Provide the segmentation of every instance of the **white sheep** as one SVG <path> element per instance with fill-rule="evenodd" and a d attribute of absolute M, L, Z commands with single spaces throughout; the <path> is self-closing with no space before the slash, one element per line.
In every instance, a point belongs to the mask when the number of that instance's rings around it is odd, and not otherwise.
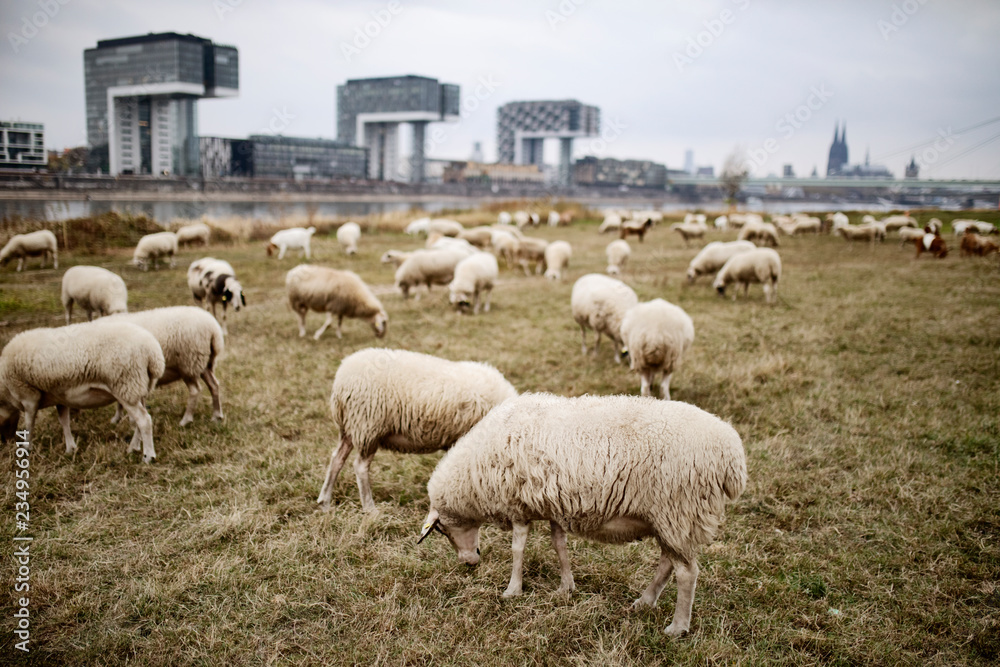
<path fill-rule="evenodd" d="M 478 226 L 473 228 L 461 230 L 455 238 L 465 241 L 479 249 L 485 249 L 491 245 L 494 230 L 490 227 L 486 226 Z"/>
<path fill-rule="evenodd" d="M 828 213 L 826 216 L 826 220 L 831 223 L 830 228 L 831 233 L 836 234 L 839 228 L 850 224 L 848 216 L 842 212 L 839 211 L 834 213 Z"/>
<path fill-rule="evenodd" d="M 54 268 L 58 269 L 58 244 L 54 233 L 48 230 L 40 230 L 35 232 L 13 235 L 0 251 L 0 266 L 4 266 L 13 259 L 18 259 L 17 272 L 22 271 L 25 258 L 41 256 L 41 268 L 45 268 L 45 264 L 50 254 L 53 259 Z"/>
<path fill-rule="evenodd" d="M 66 324 L 70 324 L 74 303 L 86 311 L 89 322 L 95 312 L 100 316 L 127 312 L 128 291 L 123 279 L 118 275 L 101 267 L 80 265 L 69 268 L 63 275 L 61 287 L 61 302 L 65 310 Z"/>
<path fill-rule="evenodd" d="M 819 234 L 822 230 L 823 222 L 818 216 L 796 215 L 792 217 L 794 223 L 787 231 L 790 235 L 794 235 L 808 233 Z"/>
<path fill-rule="evenodd" d="M 155 337 L 163 352 L 165 363 L 165 369 L 157 384 L 158 388 L 182 379 L 188 390 L 189 396 L 186 408 L 179 424 L 183 427 L 193 421 L 197 399 L 200 393 L 198 381 L 200 377 L 207 386 L 212 397 L 213 421 L 223 419 L 220 387 L 215 371 L 217 362 L 224 351 L 223 331 L 216 319 L 203 309 L 192 306 L 172 306 L 114 316 L 113 320 L 128 322 L 139 326 L 148 331 Z M 122 417 L 122 408 L 120 404 L 112 423 L 116 423 Z"/>
<path fill-rule="evenodd" d="M 775 247 L 779 246 L 777 229 L 774 224 L 761 222 L 754 220 L 749 220 L 740 230 L 738 236 L 738 240 L 749 241 L 763 245 L 768 245 Z"/>
<path fill-rule="evenodd" d="M 524 228 L 527 225 L 531 223 L 531 215 L 527 211 L 519 210 L 514 213 L 512 217 L 514 223 L 519 230 Z"/>
<path fill-rule="evenodd" d="M 144 462 L 149 463 L 156 457 L 153 441 L 152 420 L 145 407 L 146 398 L 165 371 L 164 354 L 154 336 L 139 326 L 112 318 L 103 318 L 94 322 L 74 324 L 59 328 L 41 328 L 22 332 L 9 341 L 0 354 L 0 430 L 5 432 L 16 425 L 21 414 L 25 416 L 25 430 L 32 434 L 37 411 L 50 406 L 57 407 L 67 453 L 76 452 L 77 446 L 70 429 L 70 410 L 99 408 L 118 401 L 136 426 L 128 451 L 137 451 L 141 440 Z"/>
<path fill-rule="evenodd" d="M 357 446 L 359 452 L 354 465 L 363 511 L 375 511 L 368 472 L 371 462 L 379 448 L 402 453 L 428 453 L 449 448 L 495 406 L 517 395 L 516 391 L 497 369 L 487 364 L 468 361 L 455 362 L 411 351 L 369 348 L 344 357 L 335 375 L 330 402 L 332 416 L 340 432 L 339 445 L 333 452 L 317 502 L 329 510 L 336 480 L 352 449 Z"/>
<path fill-rule="evenodd" d="M 749 241 L 736 241 L 726 242 L 714 241 L 709 243 L 693 258 L 689 264 L 686 275 L 689 284 L 693 284 L 698 277 L 712 273 L 716 273 L 733 255 L 755 249 L 755 245 Z"/>
<path fill-rule="evenodd" d="M 656 299 L 635 305 L 626 312 L 621 325 L 622 342 L 630 360 L 630 368 L 641 377 L 641 396 L 651 396 L 651 383 L 657 375 L 662 375 L 660 386 L 663 399 L 670 400 L 669 388 L 672 375 L 680 366 L 682 358 L 693 343 L 695 333 L 692 320 L 683 309 L 662 299 Z"/>
<path fill-rule="evenodd" d="M 512 217 L 510 213 L 506 211 L 501 211 L 498 215 L 497 224 L 504 225 L 511 225 L 513 221 Z"/>
<path fill-rule="evenodd" d="M 384 264 L 392 264 L 396 269 L 407 259 L 412 255 L 412 252 L 408 252 L 391 249 L 385 252 L 379 261 Z"/>
<path fill-rule="evenodd" d="M 698 572 L 698 549 L 712 541 L 725 514 L 725 504 L 741 496 L 747 481 L 746 455 L 739 435 L 726 421 L 686 403 L 631 396 L 589 396 L 567 398 L 544 394 L 526 394 L 500 404 L 466 434 L 440 461 L 427 485 L 431 508 L 421 530 L 421 541 L 435 529 L 445 534 L 455 549 L 460 562 L 475 566 L 479 560 L 479 528 L 487 522 L 512 531 L 512 573 L 504 598 L 521 595 L 524 552 L 531 521 L 548 521 L 560 568 L 560 594 L 570 594 L 575 588 L 566 539 L 568 533 L 614 545 L 653 536 L 662 551 L 654 578 L 632 607 L 654 607 L 672 572 L 676 573 L 678 594 L 672 623 L 664 630 L 672 637 L 688 632 Z"/>
<path fill-rule="evenodd" d="M 553 210 L 549 212 L 547 221 L 549 226 L 559 226 L 561 220 L 559 212 Z"/>
<path fill-rule="evenodd" d="M 386 310 L 361 278 L 355 272 L 306 264 L 302 264 L 290 270 L 286 275 L 286 285 L 289 304 L 299 318 L 299 336 L 304 338 L 306 317 L 309 310 L 326 314 L 326 320 L 313 336 L 317 341 L 337 316 L 336 334 L 338 339 L 342 339 L 341 324 L 345 317 L 363 319 L 369 321 L 377 338 L 382 338 L 386 333 L 388 321 Z"/>
<path fill-rule="evenodd" d="M 544 275 L 547 278 L 553 280 L 561 280 L 564 271 L 567 267 L 572 254 L 572 250 L 571 246 L 568 242 L 561 240 L 550 242 L 545 248 L 544 253 L 544 261 L 546 268 Z"/>
<path fill-rule="evenodd" d="M 435 233 L 448 237 L 456 237 L 465 228 L 462 224 L 453 220 L 441 218 L 435 218 L 430 220 L 427 231 L 428 235 Z"/>
<path fill-rule="evenodd" d="M 717 231 L 724 231 L 728 229 L 729 223 L 728 217 L 725 215 L 721 215 L 716 217 L 714 221 L 714 226 Z"/>
<path fill-rule="evenodd" d="M 880 239 L 884 239 L 885 235 L 884 229 L 880 228 L 876 222 L 859 225 L 849 225 L 838 228 L 838 231 L 846 242 L 859 241 L 867 241 L 873 244 Z"/>
<path fill-rule="evenodd" d="M 756 248 L 753 250 L 737 254 L 730 258 L 720 270 L 713 283 L 713 287 L 720 295 L 724 296 L 726 287 L 730 284 L 737 283 L 743 286 L 745 298 L 748 293 L 750 283 L 754 282 L 762 284 L 765 296 L 765 302 L 772 303 L 777 298 L 777 284 L 781 275 L 781 261 L 777 252 L 769 248 Z M 732 299 L 736 299 L 737 288 Z"/>
<path fill-rule="evenodd" d="M 344 250 L 347 255 L 353 255 L 357 253 L 358 243 L 361 236 L 361 228 L 356 222 L 346 222 L 337 229 L 336 238 L 338 242 Z"/>
<path fill-rule="evenodd" d="M 694 222 L 672 223 L 670 229 L 680 234 L 684 241 L 686 248 L 689 244 L 689 241 L 694 238 L 703 238 L 707 230 L 706 224 Z"/>
<path fill-rule="evenodd" d="M 529 265 L 534 263 L 535 267 L 535 273 L 540 274 L 544 271 L 545 261 L 545 250 L 549 244 L 547 240 L 531 237 L 524 237 L 519 239 L 515 251 L 515 259 L 521 266 L 524 272 L 525 276 L 530 276 Z"/>
<path fill-rule="evenodd" d="M 607 244 L 605 252 L 608 264 L 606 271 L 608 275 L 619 275 L 624 269 L 631 254 L 631 250 L 629 244 L 624 239 L 619 239 Z"/>
<path fill-rule="evenodd" d="M 310 242 L 312 237 L 316 230 L 315 226 L 307 229 L 301 228 L 289 228 L 280 230 L 273 235 L 266 246 L 267 257 L 272 256 L 277 249 L 278 253 L 278 260 L 282 259 L 288 249 L 298 249 L 303 251 L 304 256 L 307 260 L 311 258 L 310 251 Z"/>
<path fill-rule="evenodd" d="M 581 328 L 583 354 L 587 354 L 586 336 L 588 328 L 596 331 L 593 354 L 597 355 L 602 333 L 612 339 L 615 363 L 620 363 L 619 353 L 622 347 L 620 327 L 623 318 L 627 310 L 638 303 L 637 294 L 628 286 L 619 280 L 600 274 L 587 274 L 576 281 L 571 291 L 571 310 L 573 318 Z"/>
<path fill-rule="evenodd" d="M 602 234 L 613 231 L 618 232 L 622 225 L 623 220 L 621 216 L 615 213 L 609 213 L 604 218 L 597 231 Z"/>
<path fill-rule="evenodd" d="M 454 277 L 455 266 L 463 259 L 470 255 L 459 248 L 442 248 L 440 249 L 423 249 L 412 252 L 408 258 L 404 260 L 396 270 L 394 283 L 396 288 L 400 290 L 403 299 L 408 299 L 410 290 L 419 285 L 426 285 L 429 294 L 433 285 L 448 285 Z"/>
<path fill-rule="evenodd" d="M 980 234 L 997 234 L 997 229 L 993 224 L 988 222 L 970 219 L 954 219 L 952 222 L 952 230 L 956 236 L 960 236 L 965 233 L 966 229 L 971 228 Z"/>
<path fill-rule="evenodd" d="M 203 223 L 196 223 L 180 227 L 176 232 L 178 246 L 196 242 L 200 242 L 206 246 L 209 244 L 211 233 L 209 226 Z"/>
<path fill-rule="evenodd" d="M 177 237 L 175 233 L 167 231 L 144 235 L 146 236 L 141 237 L 134 250 L 132 263 L 144 271 L 148 270 L 150 263 L 153 269 L 157 270 L 157 260 L 164 257 L 169 258 L 169 268 L 175 268 L 175 256 L 178 251 Z"/>
<path fill-rule="evenodd" d="M 916 219 L 906 213 L 905 215 L 894 215 L 888 216 L 880 221 L 886 230 L 887 231 L 893 231 L 905 227 L 911 227 L 915 228 L 919 227 Z"/>
<path fill-rule="evenodd" d="M 499 258 L 503 258 L 507 267 L 509 267 L 513 265 L 518 244 L 518 237 L 514 232 L 518 231 L 513 226 L 509 230 L 492 228 L 491 246 L 492 252 Z"/>
<path fill-rule="evenodd" d="M 473 314 L 479 313 L 481 295 L 485 297 L 484 311 L 489 313 L 491 305 L 491 293 L 499 273 L 497 261 L 494 255 L 486 252 L 478 252 L 461 260 L 455 267 L 453 280 L 448 285 L 450 303 L 462 311 L 472 306 Z"/>
<path fill-rule="evenodd" d="M 430 221 L 430 217 L 425 217 L 413 221 L 408 224 L 405 229 L 404 232 L 411 235 L 423 234 L 427 234 Z"/>
<path fill-rule="evenodd" d="M 923 238 L 926 232 L 922 228 L 904 227 L 900 227 L 897 232 L 901 242 L 901 247 L 905 247 L 905 246 Z"/>

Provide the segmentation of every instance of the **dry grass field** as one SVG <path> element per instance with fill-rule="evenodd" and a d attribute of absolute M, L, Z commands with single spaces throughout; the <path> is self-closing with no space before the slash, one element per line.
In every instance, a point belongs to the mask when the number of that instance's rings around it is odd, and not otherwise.
<path fill-rule="evenodd" d="M 525 557 L 525 596 L 502 599 L 510 572 L 510 533 L 485 526 L 479 567 L 462 567 L 444 538 L 415 543 L 428 505 L 424 486 L 441 454 L 408 457 L 382 451 L 371 466 L 376 514 L 362 514 L 350 465 L 340 475 L 329 514 L 314 504 L 337 433 L 328 406 L 331 382 L 343 356 L 376 345 L 493 363 L 518 389 L 568 395 L 638 393 L 639 379 L 614 361 L 606 340 L 597 358 L 584 358 L 568 304 L 573 281 L 588 272 L 604 272 L 606 243 L 592 218 L 568 228 L 541 228 L 532 235 L 569 241 L 575 249 L 567 279 L 557 284 L 502 268 L 491 314 L 464 317 L 448 309 L 445 289 L 405 303 L 391 288 L 393 270 L 378 259 L 387 248 L 411 249 L 420 243 L 396 231 L 366 225 L 359 255 L 347 259 L 327 231 L 313 239 L 313 262 L 355 270 L 376 289 L 389 314 L 388 335 L 378 342 L 367 323 L 345 320 L 343 337 L 310 338 L 323 317 L 312 314 L 303 340 L 284 298 L 284 273 L 301 261 L 294 251 L 282 261 L 266 258 L 259 242 L 240 240 L 182 252 L 176 269 L 143 273 L 127 265 L 130 249 L 110 249 L 98 255 L 62 253 L 59 270 L 0 271 L 0 344 L 24 329 L 62 324 L 59 289 L 62 271 L 73 264 L 97 264 L 121 273 L 130 289 L 130 310 L 191 303 L 184 272 L 189 262 L 205 254 L 227 259 L 237 268 L 249 307 L 230 318 L 226 354 L 216 369 L 223 387 L 225 422 L 211 423 L 207 392 L 202 394 L 194 424 L 178 427 L 187 394 L 178 383 L 156 391 L 149 402 L 158 459 L 151 466 L 126 453 L 131 427 L 109 424 L 112 408 L 73 414 L 79 453 L 66 456 L 54 409 L 40 414 L 31 461 L 31 660 L 36 664 L 274 665 L 365 664 L 559 665 L 758 664 L 995 665 L 1000 651 L 1000 266 L 997 258 L 960 258 L 956 237 L 944 232 L 953 252 L 945 259 L 915 258 L 913 246 L 850 244 L 835 236 L 782 238 L 783 274 L 776 306 L 765 305 L 759 285 L 735 302 L 715 295 L 707 278 L 685 287 L 684 270 L 696 252 L 663 224 L 637 243 L 624 278 L 643 300 L 662 297 L 685 308 L 695 322 L 696 342 L 671 385 L 672 396 L 730 420 L 745 440 L 750 484 L 729 510 L 716 542 L 703 551 L 690 635 L 675 641 L 664 636 L 677 592 L 671 580 L 654 611 L 632 611 L 630 605 L 651 579 L 660 550 L 649 540 L 618 547 L 569 538 L 577 591 L 569 598 L 557 596 L 558 565 L 544 525 L 531 532 Z M 0 635 L 0 664 L 19 658 L 11 631 L 14 599 L 14 446 L 0 447 L 3 631 Z"/>

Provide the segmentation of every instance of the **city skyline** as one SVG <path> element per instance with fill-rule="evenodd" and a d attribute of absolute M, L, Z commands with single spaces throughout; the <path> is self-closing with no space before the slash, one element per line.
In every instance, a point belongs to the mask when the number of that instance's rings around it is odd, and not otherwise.
<path fill-rule="evenodd" d="M 696 164 L 719 167 L 736 146 L 742 146 L 756 175 L 779 174 L 786 163 L 798 174 L 824 173 L 835 124 L 847 121 L 851 156 L 869 154 L 899 177 L 913 155 L 921 166 L 921 178 L 1000 178 L 997 125 L 988 123 L 1000 108 L 1000 91 L 980 79 L 1000 63 L 1000 50 L 991 38 L 1000 25 L 1000 5 L 972 0 L 942 6 L 924 1 L 814 3 L 806 7 L 756 0 L 722 0 L 692 6 L 627 2 L 612 5 L 574 0 L 467 7 L 456 2 L 345 2 L 332 6 L 316 1 L 298 0 L 273 10 L 237 0 L 188 1 L 153 7 L 91 0 L 5 3 L 0 10 L 5 45 L 0 46 L 0 118 L 45 123 L 46 147 L 58 149 L 86 144 L 82 52 L 101 40 L 168 31 L 193 34 L 240 49 L 240 96 L 199 107 L 199 135 L 242 137 L 257 133 L 336 139 L 336 87 L 349 79 L 413 74 L 453 82 L 461 87 L 461 115 L 427 142 L 427 157 L 466 159 L 478 141 L 488 161 L 497 159 L 496 110 L 511 100 L 578 99 L 601 108 L 601 136 L 575 142 L 573 155 L 653 160 L 679 170 L 689 148 Z M 545 145 L 546 163 L 559 162 L 557 141 Z"/>

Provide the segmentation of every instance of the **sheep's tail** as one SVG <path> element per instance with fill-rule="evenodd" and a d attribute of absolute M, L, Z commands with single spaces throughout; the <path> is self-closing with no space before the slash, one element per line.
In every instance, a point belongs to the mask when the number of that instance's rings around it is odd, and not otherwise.
<path fill-rule="evenodd" d="M 206 369 L 214 371 L 214 366 L 217 359 L 223 354 L 225 345 L 223 333 L 220 326 L 213 327 L 210 343 L 210 351 L 209 360 Z"/>
<path fill-rule="evenodd" d="M 156 386 L 158 381 L 165 371 L 165 363 L 162 356 L 150 355 L 147 367 L 147 372 L 149 381 L 147 394 L 152 393 Z"/>
<path fill-rule="evenodd" d="M 732 454 L 724 459 L 724 468 L 722 478 L 722 488 L 728 500 L 735 500 L 744 492 L 747 481 L 747 472 L 745 451 L 738 435 L 736 435 L 736 447 L 732 450 Z"/>

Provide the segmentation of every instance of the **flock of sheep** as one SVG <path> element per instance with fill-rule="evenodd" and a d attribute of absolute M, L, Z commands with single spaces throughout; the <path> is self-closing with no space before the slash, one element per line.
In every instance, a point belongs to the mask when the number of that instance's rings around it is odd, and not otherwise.
<path fill-rule="evenodd" d="M 464 564 L 477 564 L 479 527 L 490 522 L 513 531 L 513 569 L 505 597 L 521 594 L 524 544 L 531 521 L 548 521 L 559 562 L 562 593 L 575 588 L 565 543 L 568 532 L 615 544 L 653 536 L 662 550 L 654 579 L 634 604 L 652 606 L 674 571 L 679 592 L 669 635 L 687 633 L 698 571 L 697 550 L 712 541 L 727 503 L 742 494 L 747 475 L 742 439 L 730 425 L 696 407 L 670 400 L 669 380 L 694 340 L 694 323 L 683 309 L 660 298 L 640 303 L 635 292 L 620 279 L 631 252 L 627 237 L 643 239 L 663 217 L 656 211 L 630 215 L 608 214 L 599 231 L 617 231 L 620 238 L 607 245 L 608 275 L 587 273 L 572 285 L 570 312 L 580 327 L 585 355 L 588 331 L 595 332 L 594 354 L 603 334 L 613 341 L 615 362 L 625 355 L 640 378 L 642 395 L 566 398 L 545 394 L 521 394 L 492 366 L 397 350 L 369 348 L 343 358 L 334 380 L 329 406 L 340 433 L 317 502 L 329 509 L 338 475 L 356 446 L 354 468 L 363 510 L 375 510 L 367 469 L 379 449 L 413 454 L 447 450 L 428 483 L 430 509 L 419 539 L 436 531 L 445 535 Z M 76 266 L 63 273 L 62 297 L 67 327 L 28 330 L 12 338 L 0 355 L 0 435 L 12 439 L 21 415 L 30 434 L 38 409 L 56 406 L 68 454 L 77 449 L 70 428 L 70 410 L 118 404 L 115 420 L 126 414 L 136 427 L 128 451 L 142 450 L 145 463 L 156 458 L 146 400 L 155 387 L 183 380 L 190 395 L 180 426 L 192 422 L 201 379 L 212 393 L 213 419 L 224 418 L 215 364 L 224 349 L 226 308 L 240 309 L 247 301 L 231 264 L 207 256 L 188 266 L 188 285 L 198 306 L 175 306 L 128 314 L 126 285 L 118 275 L 99 267 Z M 405 231 L 428 236 L 423 248 L 387 251 L 381 261 L 395 266 L 395 285 L 403 298 L 446 284 L 451 305 L 462 311 L 487 312 L 501 264 L 560 281 L 573 253 L 569 243 L 532 238 L 523 232 L 540 215 L 501 213 L 496 225 L 467 228 L 454 221 L 426 218 L 412 222 Z M 849 225 L 842 213 L 823 220 L 806 216 L 764 220 L 747 213 L 716 218 L 715 228 L 740 227 L 739 240 L 707 243 L 687 266 L 687 281 L 714 274 L 713 287 L 722 295 L 730 284 L 762 283 L 767 302 L 774 302 L 782 265 L 776 247 L 779 234 L 837 232 L 849 240 L 870 228 L 872 243 L 892 225 L 907 229 L 910 222 L 891 219 Z M 327 315 L 316 339 L 336 320 L 339 338 L 344 317 L 368 321 L 379 339 L 387 334 L 388 311 L 355 272 L 301 263 L 286 273 L 287 296 L 303 337 L 309 310 Z M 172 267 L 179 243 L 208 242 L 208 227 L 195 224 L 178 231 L 148 235 L 137 243 L 132 261 L 143 270 L 165 259 Z M 57 267 L 56 240 L 48 231 L 14 237 L 0 253 L 2 262 L 51 254 Z M 267 255 L 297 250 L 308 260 L 314 228 L 280 230 L 267 244 Z M 709 230 L 704 216 L 693 215 L 671 227 L 688 243 Z M 353 222 L 340 226 L 336 239 L 348 256 L 357 252 L 362 230 Z M 941 230 L 929 227 L 914 243 L 930 251 Z M 101 319 L 71 325 L 73 305 Z M 962 238 L 990 232 L 982 225 L 968 224 Z M 651 397 L 658 378 L 663 401 Z M 553 226 L 566 222 L 557 213 L 547 220 Z M 213 315 L 222 303 L 222 325 Z"/>

